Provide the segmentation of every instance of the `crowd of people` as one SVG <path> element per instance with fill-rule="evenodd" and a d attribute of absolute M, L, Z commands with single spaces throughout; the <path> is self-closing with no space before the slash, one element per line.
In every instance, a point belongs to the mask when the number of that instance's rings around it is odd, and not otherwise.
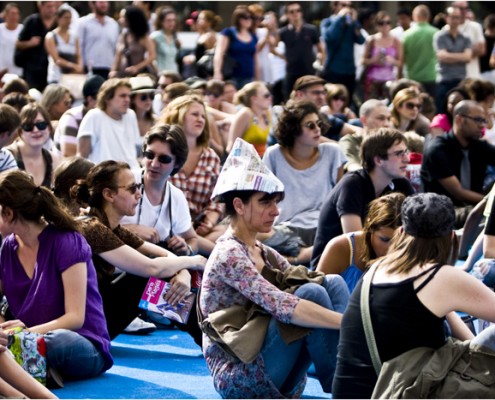
<path fill-rule="evenodd" d="M 46 398 L 55 396 L 15 363 L 6 348 L 14 331 L 37 333 L 45 342 L 49 385 L 60 385 L 60 379 L 86 379 L 102 374 L 112 366 L 111 342 L 118 334 L 148 334 L 161 324 L 187 331 L 202 350 L 217 391 L 225 398 L 258 398 L 301 397 L 311 364 L 323 390 L 338 398 L 370 398 L 377 378 L 364 333 L 360 301 L 364 275 L 372 267 L 370 309 L 379 355 L 383 363 L 417 346 L 440 348 L 450 336 L 495 349 L 495 311 L 495 186 L 495 14 L 487 15 L 481 25 L 466 1 L 454 1 L 434 19 L 425 3 L 393 14 L 368 8 L 365 2 L 331 1 L 331 14 L 316 26 L 304 20 L 304 2 L 273 3 L 268 11 L 260 4 L 236 5 L 228 26 L 219 31 L 223 19 L 210 9 L 195 10 L 184 23 L 198 33 L 196 47 L 187 54 L 179 41 L 180 15 L 174 8 L 136 0 L 112 17 L 108 1 L 89 1 L 90 13 L 81 17 L 67 2 L 40 1 L 35 12 L 20 23 L 20 7 L 14 3 L 5 4 L 0 25 L 0 236 L 0 396 Z M 238 316 L 253 308 L 258 329 L 248 338 L 259 344 L 240 354 L 227 351 L 197 319 L 211 321 L 220 313 Z M 177 305 L 194 289 L 200 298 L 185 324 L 140 311 L 138 304 L 150 276 L 170 282 L 165 301 Z M 456 311 L 487 322 L 476 332 L 471 332 Z"/>

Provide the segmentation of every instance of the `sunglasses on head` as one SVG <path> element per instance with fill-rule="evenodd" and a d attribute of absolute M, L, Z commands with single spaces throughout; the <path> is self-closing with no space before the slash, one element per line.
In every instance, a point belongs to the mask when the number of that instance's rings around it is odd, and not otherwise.
<path fill-rule="evenodd" d="M 320 120 L 316 121 L 317 122 L 311 121 L 304 124 L 305 127 L 311 130 L 315 130 L 316 128 L 320 128 L 320 130 L 323 126 L 323 122 Z"/>
<path fill-rule="evenodd" d="M 421 104 L 409 102 L 407 102 L 404 104 L 407 109 L 412 110 L 416 108 L 416 109 L 421 110 Z"/>
<path fill-rule="evenodd" d="M 143 152 L 143 156 L 149 160 L 154 160 L 156 156 L 161 164 L 168 164 L 172 162 L 173 160 L 173 158 L 171 156 L 167 155 L 158 155 L 158 156 L 153 152 L 148 150 Z"/>
<path fill-rule="evenodd" d="M 117 186 L 117 188 L 121 188 L 124 189 L 132 194 L 135 194 L 141 188 L 142 184 L 143 183 L 134 183 L 134 184 L 127 186 Z"/>
<path fill-rule="evenodd" d="M 34 130 L 34 127 L 41 131 L 46 129 L 48 126 L 48 122 L 44 121 L 39 121 L 41 122 L 31 123 L 33 124 L 26 123 L 21 126 L 22 130 L 28 132 L 30 132 Z"/>
<path fill-rule="evenodd" d="M 390 25 L 391 23 L 391 21 L 389 20 L 382 20 L 384 21 L 379 21 L 378 20 L 377 25 L 381 26 Z"/>
<path fill-rule="evenodd" d="M 154 93 L 144 93 L 140 95 L 140 99 L 141 101 L 152 100 L 154 99 Z"/>

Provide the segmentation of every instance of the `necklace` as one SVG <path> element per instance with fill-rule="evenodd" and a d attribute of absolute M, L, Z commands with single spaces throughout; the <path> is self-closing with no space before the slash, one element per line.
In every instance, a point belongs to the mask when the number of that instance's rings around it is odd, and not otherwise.
<path fill-rule="evenodd" d="M 139 226 L 141 217 L 142 210 L 142 206 L 145 193 L 144 192 L 144 171 L 143 169 L 141 176 L 141 196 L 138 207 L 138 212 L 137 223 Z M 159 208 L 157 213 L 156 218 L 152 226 L 154 228 L 156 228 L 161 212 L 163 206 L 164 200 L 168 185 L 168 182 L 166 182 L 162 192 Z"/>

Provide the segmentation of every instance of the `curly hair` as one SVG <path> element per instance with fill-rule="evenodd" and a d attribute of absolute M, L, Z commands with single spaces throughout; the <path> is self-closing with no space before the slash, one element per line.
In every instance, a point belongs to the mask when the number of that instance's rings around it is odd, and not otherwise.
<path fill-rule="evenodd" d="M 295 101 L 286 106 L 281 114 L 275 131 L 275 135 L 282 147 L 289 148 L 293 147 L 296 137 L 300 136 L 302 133 L 301 123 L 306 116 L 310 114 L 314 114 L 318 115 L 318 109 L 314 103 L 309 101 L 304 100 L 302 101 Z"/>

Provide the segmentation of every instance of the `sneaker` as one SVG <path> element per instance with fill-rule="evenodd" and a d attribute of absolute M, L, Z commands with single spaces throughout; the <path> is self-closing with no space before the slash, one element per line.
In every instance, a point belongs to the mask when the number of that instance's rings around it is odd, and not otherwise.
<path fill-rule="evenodd" d="M 137 317 L 124 329 L 123 333 L 135 335 L 145 335 L 153 332 L 157 329 L 155 325 L 151 323 L 144 321 L 138 317 Z"/>
<path fill-rule="evenodd" d="M 148 311 L 147 314 L 147 319 L 148 319 L 158 327 L 156 328 L 170 329 L 174 328 L 174 326 L 171 320 L 161 314 L 160 314 L 153 312 Z"/>

